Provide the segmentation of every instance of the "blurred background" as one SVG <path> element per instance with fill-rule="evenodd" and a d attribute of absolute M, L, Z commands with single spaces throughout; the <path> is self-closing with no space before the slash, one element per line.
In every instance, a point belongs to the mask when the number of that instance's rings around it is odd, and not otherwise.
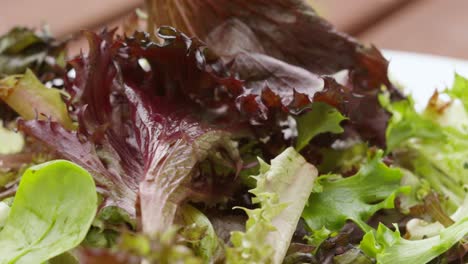
<path fill-rule="evenodd" d="M 367 44 L 373 44 L 380 48 L 424 53 L 468 59 L 468 0 L 308 0 L 316 10 L 334 24 L 339 30 L 349 33 Z M 97 29 L 105 25 L 118 25 L 124 17 L 143 4 L 143 0 L 83 0 L 79 1 L 65 0 L 0 0 L 0 34 L 7 32 L 11 27 L 18 25 L 38 27 L 47 23 L 52 33 L 57 37 L 62 38 L 77 32 L 82 29 Z M 77 51 L 83 46 L 83 42 L 76 41 L 70 49 Z"/>

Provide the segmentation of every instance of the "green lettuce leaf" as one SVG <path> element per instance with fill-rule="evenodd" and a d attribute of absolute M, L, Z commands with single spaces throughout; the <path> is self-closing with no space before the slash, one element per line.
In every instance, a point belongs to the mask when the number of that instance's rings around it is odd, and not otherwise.
<path fill-rule="evenodd" d="M 179 210 L 185 226 L 182 230 L 182 236 L 186 239 L 196 255 L 201 257 L 204 263 L 218 263 L 224 255 L 223 248 L 223 243 L 219 239 L 209 219 L 201 212 L 195 208 L 189 205 L 185 205 Z"/>
<path fill-rule="evenodd" d="M 465 236 L 468 234 L 468 216 L 447 228 L 440 231 L 439 235 L 429 238 L 421 240 L 408 240 L 401 238 L 399 231 L 392 231 L 381 223 L 376 231 L 372 230 L 366 233 L 360 244 L 361 249 L 370 256 L 376 258 L 378 264 L 391 264 L 395 263 L 404 264 L 413 264 L 426 263 L 448 250 Z"/>
<path fill-rule="evenodd" d="M 174 226 L 168 226 L 165 231 L 154 235 L 151 238 L 144 234 L 138 233 L 137 234 L 127 233 L 122 234 L 118 248 L 119 252 L 125 253 L 143 259 L 142 263 L 168 263 L 200 264 L 204 263 L 201 258 L 197 257 L 191 249 L 184 244 L 186 241 L 178 235 L 180 229 Z"/>
<path fill-rule="evenodd" d="M 390 103 L 389 98 L 382 96 L 380 98 L 381 103 L 388 111 L 392 113 L 392 117 L 388 125 L 386 133 L 387 145 L 387 152 L 389 152 L 400 146 L 404 143 L 411 139 L 416 138 L 427 140 L 444 141 L 445 136 L 438 124 L 434 123 L 431 119 L 421 115 L 415 111 L 413 100 L 409 97 L 408 99 Z"/>
<path fill-rule="evenodd" d="M 384 208 L 394 208 L 394 200 L 398 192 L 408 189 L 400 186 L 400 181 L 403 173 L 398 169 L 394 168 L 390 168 L 381 161 L 383 153 L 380 151 L 368 159 L 368 160 L 355 175 L 345 178 L 335 175 L 325 175 L 318 178 L 314 193 L 310 195 L 309 201 L 302 215 L 308 227 L 312 230 L 318 230 L 324 227 L 331 231 L 339 231 L 344 225 L 347 220 L 351 220 L 358 224 L 365 232 L 371 229 L 365 222 L 377 211 Z"/>
<path fill-rule="evenodd" d="M 25 143 L 25 142 L 24 138 L 22 134 L 11 130 L 6 128 L 3 125 L 3 123 L 0 119 L 0 142 L 2 142 L 2 144 L 0 144 L 0 155 L 19 153 L 23 150 Z"/>
<path fill-rule="evenodd" d="M 438 221 L 430 223 L 422 219 L 417 218 L 413 218 L 407 222 L 406 227 L 406 231 L 405 238 L 412 240 L 425 238 L 432 237 L 438 235 L 440 231 L 444 229 L 444 226 Z M 461 221 L 464 217 L 468 216 L 468 195 L 462 205 L 462 206 L 457 209 L 451 216 L 450 214 L 450 220 L 457 222 L 457 221 Z"/>
<path fill-rule="evenodd" d="M 53 121 L 57 121 L 58 122 L 68 129 L 72 129 L 75 127 L 68 114 L 67 108 L 65 103 L 62 99 L 62 95 L 60 90 L 45 87 L 37 78 L 32 71 L 28 70 L 24 75 L 12 75 L 1 80 L 0 81 L 0 98 L 21 116 L 27 120 L 31 120 L 37 118 L 45 120 L 49 118 Z"/>
<path fill-rule="evenodd" d="M 313 187 L 317 172 L 314 166 L 306 162 L 304 158 L 292 148 L 289 148 L 272 160 L 270 165 L 260 160 L 260 174 L 255 177 L 257 184 L 256 188 L 249 191 L 255 195 L 253 202 L 261 206 L 255 210 L 244 209 L 248 216 L 245 232 L 232 232 L 231 239 L 233 247 L 227 248 L 227 263 L 237 264 L 242 263 L 270 263 L 277 264 L 282 263 L 308 197 Z"/>
<path fill-rule="evenodd" d="M 0 233 L 0 263 L 14 263 L 19 264 L 26 263 L 42 263 L 79 245 L 86 235 L 95 215 L 97 208 L 97 196 L 95 184 L 90 174 L 79 166 L 67 161 L 58 160 L 31 167 L 23 175 L 12 206 L 4 227 Z"/>
<path fill-rule="evenodd" d="M 468 116 L 463 108 L 452 108 L 452 103 L 444 103 L 438 99 L 438 93 L 435 93 L 423 114 L 417 113 L 411 99 L 404 100 L 390 104 L 382 100 L 387 109 L 393 114 L 387 130 L 388 151 L 392 151 L 395 158 L 396 164 L 407 169 L 415 175 L 422 181 L 429 183 L 430 187 L 445 197 L 444 207 L 447 213 L 452 213 L 460 207 L 465 199 L 468 182 L 468 132 L 459 124 L 464 122 L 462 116 Z M 451 109 L 450 119 L 444 113 Z M 457 113 L 453 110 L 462 111 L 463 115 Z M 461 77 L 457 77 L 459 83 Z"/>
<path fill-rule="evenodd" d="M 337 109 L 327 104 L 320 102 L 314 102 L 311 106 L 309 111 L 297 117 L 296 118 L 297 129 L 298 135 L 296 141 L 296 149 L 299 151 L 303 149 L 309 142 L 312 138 L 319 134 L 327 132 L 338 134 L 344 131 L 340 125 L 341 121 L 346 119 Z"/>
<path fill-rule="evenodd" d="M 467 79 L 462 76 L 458 74 L 455 74 L 454 82 L 451 88 L 445 91 L 447 94 L 453 98 L 457 98 L 458 99 L 462 102 L 465 109 L 468 113 L 468 79 Z"/>

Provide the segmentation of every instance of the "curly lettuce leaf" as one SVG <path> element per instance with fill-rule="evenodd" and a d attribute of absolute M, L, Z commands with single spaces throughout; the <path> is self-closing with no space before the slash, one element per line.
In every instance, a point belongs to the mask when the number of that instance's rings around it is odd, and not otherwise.
<path fill-rule="evenodd" d="M 451 88 L 445 91 L 451 98 L 458 99 L 461 101 L 464 107 L 466 112 L 468 112 L 468 92 L 467 94 L 468 88 L 468 79 L 458 74 L 455 74 L 454 81 Z"/>
<path fill-rule="evenodd" d="M 399 263 L 403 264 L 426 263 L 448 250 L 459 241 L 468 234 L 468 219 L 466 216 L 462 220 L 458 221 L 446 229 L 441 230 L 439 234 L 430 238 L 419 240 L 407 240 L 402 238 L 396 226 L 397 231 L 392 231 L 381 223 L 376 231 L 372 230 L 366 233 L 360 244 L 360 248 L 369 256 L 376 258 L 378 264 L 382 264 Z"/>
<path fill-rule="evenodd" d="M 466 195 L 466 186 L 468 182 L 468 174 L 466 173 L 468 156 L 468 135 L 464 129 L 458 126 L 459 122 L 453 120 L 449 122 L 444 118 L 434 118 L 437 112 L 443 113 L 451 104 L 441 104 L 436 93 L 431 99 L 428 108 L 423 114 L 417 113 L 411 99 L 399 101 L 394 103 L 382 102 L 393 115 L 387 130 L 388 151 L 392 151 L 397 164 L 409 170 L 420 179 L 429 183 L 430 187 L 448 199 L 445 203 L 446 213 L 453 213 L 463 202 Z M 463 107 L 459 110 L 464 111 Z"/>
<path fill-rule="evenodd" d="M 319 177 L 317 185 L 314 192 L 310 195 L 308 203 L 302 215 L 306 223 L 311 230 L 319 230 L 324 227 L 331 231 L 339 231 L 344 225 L 347 220 L 352 220 L 363 230 L 368 232 L 371 228 L 365 222 L 377 211 L 384 208 L 394 208 L 394 199 L 399 192 L 404 191 L 406 188 L 400 186 L 400 181 L 403 173 L 397 168 L 391 168 L 387 166 L 381 161 L 383 153 L 380 151 L 368 158 L 368 160 L 355 175 L 346 178 L 336 175 L 326 175 Z"/>
<path fill-rule="evenodd" d="M 0 263 L 41 263 L 75 247 L 84 239 L 96 213 L 97 205 L 97 197 L 95 184 L 90 174 L 80 167 L 70 162 L 57 160 L 31 167 L 26 171 L 22 178 L 5 225 L 0 233 Z"/>
<path fill-rule="evenodd" d="M 166 42 L 160 45 L 150 41 L 148 34 L 138 33 L 124 39 L 114 38 L 114 32 L 105 31 L 99 35 L 90 32 L 86 33 L 90 44 L 89 56 L 80 56 L 71 61 L 76 77 L 68 79 L 65 87 L 71 96 L 68 102 L 71 106 L 68 114 L 78 121 L 78 129 L 73 132 L 54 120 L 41 120 L 19 121 L 19 128 L 26 134 L 36 138 L 65 158 L 75 162 L 88 170 L 94 177 L 104 198 L 103 207 L 116 206 L 125 210 L 134 221 L 137 215 L 137 206 L 140 206 L 142 228 L 145 233 L 152 235 L 173 224 L 177 208 L 187 200 L 216 203 L 236 188 L 235 176 L 240 166 L 240 159 L 230 132 L 208 122 L 214 115 L 208 103 L 200 106 L 206 100 L 213 100 L 217 91 L 235 80 L 226 77 L 219 62 L 206 57 L 204 44 L 171 28 L 162 28 L 159 33 Z M 230 170 L 208 172 L 200 166 L 215 167 L 219 163 Z"/>
<path fill-rule="evenodd" d="M 236 231 L 231 234 L 232 247 L 227 248 L 227 263 L 237 264 L 242 263 L 282 263 L 308 197 L 313 187 L 317 172 L 314 166 L 306 162 L 304 158 L 292 148 L 288 148 L 278 156 L 272 160 L 270 165 L 260 160 L 260 174 L 256 176 L 257 186 L 249 192 L 255 195 L 252 202 L 260 204 L 258 209 L 244 209 L 248 216 L 245 232 Z"/>
<path fill-rule="evenodd" d="M 435 123 L 430 119 L 420 115 L 415 109 L 413 100 L 410 98 L 392 103 L 387 99 L 389 98 L 381 95 L 380 100 L 383 106 L 392 113 L 392 116 L 386 131 L 387 145 L 387 151 L 389 152 L 408 140 L 413 138 L 417 138 L 431 140 L 442 140 L 446 137 L 441 130 L 439 125 Z"/>
<path fill-rule="evenodd" d="M 153 25 L 171 25 L 203 40 L 228 63 L 232 72 L 245 81 L 246 87 L 237 94 L 241 113 L 251 118 L 254 124 L 264 124 L 267 136 L 275 139 L 269 144 L 282 145 L 286 144 L 275 134 L 279 131 L 274 125 L 279 117 L 284 116 L 285 111 L 293 112 L 315 101 L 325 102 L 335 107 L 344 115 L 350 119 L 348 130 L 355 132 L 366 141 L 381 147 L 385 146 L 385 131 L 390 114 L 379 105 L 378 98 L 383 85 L 392 95 L 392 101 L 404 98 L 389 80 L 387 74 L 388 63 L 375 47 L 365 47 L 347 35 L 337 32 L 333 26 L 322 18 L 303 0 L 251 0 L 247 6 L 242 0 L 222 0 L 218 1 L 204 0 L 197 1 L 183 0 L 175 2 L 168 0 L 149 0 L 148 4 L 149 18 L 153 23 L 148 23 L 151 33 Z M 345 80 L 339 84 L 328 76 L 347 69 Z M 324 78 L 325 86 L 319 79 Z M 271 154 L 275 157 L 280 151 Z"/>
<path fill-rule="evenodd" d="M 298 135 L 296 141 L 296 149 L 299 151 L 305 147 L 309 142 L 313 138 L 317 135 L 322 133 L 329 132 L 337 134 L 341 133 L 345 130 L 340 126 L 341 121 L 346 119 L 338 110 L 324 103 L 317 102 L 312 104 L 309 111 L 301 115 L 296 118 Z"/>

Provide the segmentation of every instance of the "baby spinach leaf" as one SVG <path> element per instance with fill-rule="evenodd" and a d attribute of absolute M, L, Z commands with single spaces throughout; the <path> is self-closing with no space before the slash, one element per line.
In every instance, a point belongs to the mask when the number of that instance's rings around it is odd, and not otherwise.
<path fill-rule="evenodd" d="M 83 240 L 94 218 L 97 207 L 97 195 L 94 181 L 89 173 L 74 163 L 62 160 L 56 160 L 29 168 L 24 174 L 21 181 L 7 220 L 3 229 L 0 233 L 0 263 L 42 263 L 75 247 Z"/>

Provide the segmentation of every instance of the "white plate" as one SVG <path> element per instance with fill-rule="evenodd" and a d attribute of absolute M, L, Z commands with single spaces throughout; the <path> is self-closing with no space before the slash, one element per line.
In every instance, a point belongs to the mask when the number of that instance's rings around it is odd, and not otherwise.
<path fill-rule="evenodd" d="M 392 80 L 400 84 L 404 87 L 406 93 L 412 94 L 415 100 L 417 109 L 421 110 L 425 105 L 435 89 L 441 90 L 451 86 L 453 81 L 455 72 L 463 76 L 468 77 L 468 61 L 439 56 L 407 52 L 384 50 L 382 54 L 390 61 L 389 68 L 389 75 Z"/>

